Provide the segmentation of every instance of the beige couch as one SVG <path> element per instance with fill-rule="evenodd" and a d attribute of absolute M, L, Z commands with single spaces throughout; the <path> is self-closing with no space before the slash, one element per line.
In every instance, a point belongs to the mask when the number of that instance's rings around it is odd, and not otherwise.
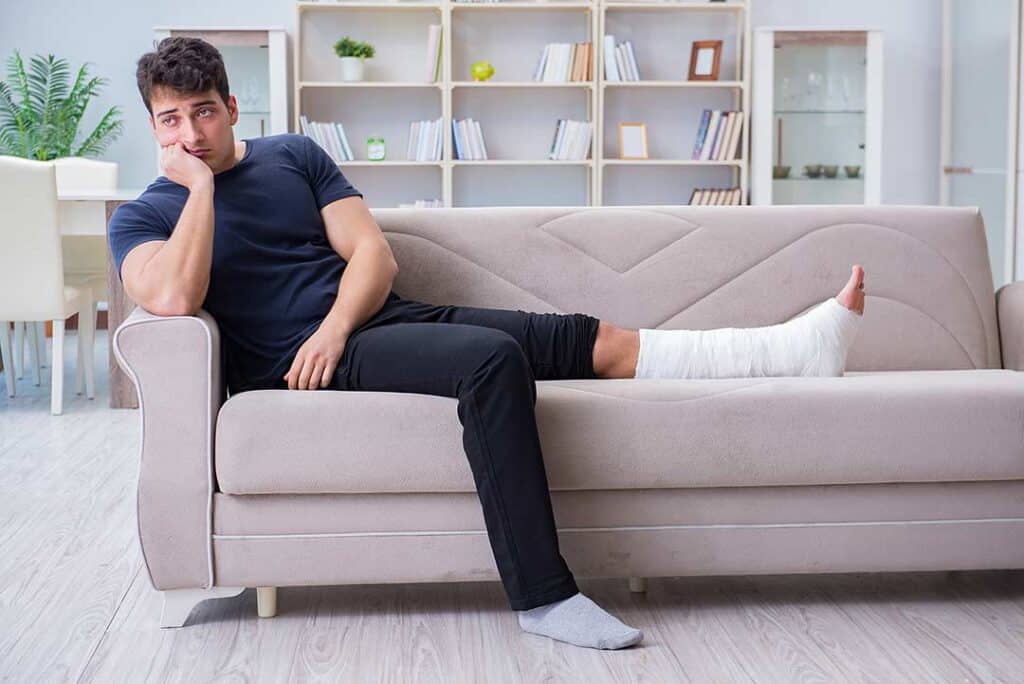
<path fill-rule="evenodd" d="M 586 312 L 629 327 L 694 328 L 767 325 L 787 320 L 840 289 L 855 262 L 866 267 L 867 310 L 844 377 L 695 380 L 618 379 L 538 381 L 537 414 L 563 555 L 577 578 L 622 577 L 640 592 L 648 576 L 1006 568 L 1024 568 L 1024 372 L 1024 295 L 1024 281 L 993 291 L 983 222 L 977 209 L 899 206 L 661 207 L 382 209 L 372 212 L 393 246 L 400 268 L 394 291 L 421 301 L 557 312 Z M 260 614 L 274 614 L 276 586 L 498 580 L 452 398 L 403 393 L 268 390 L 224 398 L 217 323 L 210 316 L 161 318 L 137 308 L 114 334 L 114 352 L 140 392 L 142 435 L 138 489 L 138 530 L 148 575 L 164 596 L 163 626 L 181 626 L 196 602 L 257 587 Z"/>

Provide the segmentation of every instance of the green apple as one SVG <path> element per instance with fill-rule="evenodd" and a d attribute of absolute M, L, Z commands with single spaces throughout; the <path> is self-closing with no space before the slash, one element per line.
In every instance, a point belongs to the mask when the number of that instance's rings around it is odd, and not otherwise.
<path fill-rule="evenodd" d="M 481 81 L 488 80 L 495 72 L 493 65 L 486 61 L 479 61 L 471 64 L 471 74 L 474 80 Z"/>

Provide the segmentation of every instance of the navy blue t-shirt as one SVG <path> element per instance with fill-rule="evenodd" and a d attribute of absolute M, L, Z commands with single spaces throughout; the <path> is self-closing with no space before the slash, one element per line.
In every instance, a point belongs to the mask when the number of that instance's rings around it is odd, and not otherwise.
<path fill-rule="evenodd" d="M 282 378 L 289 369 L 300 346 L 316 331 L 336 300 L 340 279 L 347 262 L 329 244 L 320 210 L 332 201 L 363 194 L 351 185 L 328 154 L 316 142 L 304 135 L 289 133 L 245 140 L 246 150 L 242 159 L 229 169 L 214 175 L 214 230 L 210 284 L 203 306 L 217 320 L 225 349 L 226 377 L 231 394 L 250 389 L 287 387 Z M 160 175 L 137 199 L 117 207 L 108 226 L 108 239 L 119 277 L 123 259 L 132 248 L 146 241 L 169 239 L 189 195 L 187 188 Z"/>

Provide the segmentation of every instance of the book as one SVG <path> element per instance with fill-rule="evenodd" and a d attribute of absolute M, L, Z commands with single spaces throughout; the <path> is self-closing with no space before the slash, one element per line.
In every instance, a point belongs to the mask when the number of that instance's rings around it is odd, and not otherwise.
<path fill-rule="evenodd" d="M 690 158 L 695 160 L 700 158 L 701 147 L 708 128 L 711 114 L 711 110 L 704 108 L 698 129 L 694 147 Z"/>
<path fill-rule="evenodd" d="M 345 158 L 348 160 L 354 160 L 355 158 L 347 139 L 347 137 L 344 132 L 343 126 L 339 121 L 335 125 L 337 126 L 342 146 L 345 152 Z"/>
<path fill-rule="evenodd" d="M 549 158 L 553 160 L 558 159 L 558 152 L 559 154 L 561 140 L 564 134 L 565 120 L 563 119 L 558 119 L 556 126 L 556 130 L 554 138 L 552 142 Z"/>
<path fill-rule="evenodd" d="M 621 81 L 617 65 L 615 49 L 614 36 L 609 34 L 604 36 L 604 40 L 603 44 L 604 48 L 605 79 L 610 82 L 614 82 Z"/>
<path fill-rule="evenodd" d="M 553 43 L 548 45 L 548 53 L 544 71 L 542 76 L 541 81 L 545 82 L 549 82 L 553 80 L 553 74 L 555 71 L 559 57 L 558 45 Z"/>
<path fill-rule="evenodd" d="M 465 159 L 465 154 L 461 138 L 459 126 L 457 121 L 453 119 L 451 123 L 452 128 L 453 148 L 453 154 L 455 159 Z"/>
<path fill-rule="evenodd" d="M 551 44 L 547 44 L 542 52 L 541 56 L 535 68 L 532 80 L 536 82 L 541 80 L 545 70 L 547 62 L 551 49 Z"/>
<path fill-rule="evenodd" d="M 727 158 L 735 160 L 740 158 L 740 143 L 743 132 L 743 123 L 744 119 L 742 115 L 737 116 L 737 124 L 735 127 L 734 134 L 729 146 L 729 152 Z"/>
<path fill-rule="evenodd" d="M 580 143 L 575 155 L 573 158 L 583 160 L 588 159 L 590 151 L 593 133 L 593 122 L 581 122 L 583 126 L 582 134 L 580 138 Z"/>
<path fill-rule="evenodd" d="M 628 64 L 628 58 L 624 55 L 625 49 L 622 43 L 615 47 L 616 66 L 623 81 L 633 81 Z"/>
<path fill-rule="evenodd" d="M 624 42 L 627 61 L 633 82 L 641 80 L 639 73 L 638 66 L 633 48 L 632 42 L 628 40 Z"/>
<path fill-rule="evenodd" d="M 475 141 L 475 133 L 471 129 L 470 121 L 467 118 L 460 121 L 462 137 L 465 143 L 465 147 L 468 151 L 465 158 L 471 160 L 475 160 L 480 158 Z"/>
<path fill-rule="evenodd" d="M 739 206 L 742 202 L 742 192 L 740 187 L 732 187 L 730 188 L 694 188 L 691 193 L 688 204 L 694 206 Z"/>
<path fill-rule="evenodd" d="M 577 127 L 575 122 L 571 120 L 566 120 L 564 126 L 564 130 L 558 153 L 557 158 L 561 160 L 565 160 L 569 158 L 569 149 L 572 144 L 573 138 L 576 132 Z"/>
<path fill-rule="evenodd" d="M 587 62 L 590 52 L 590 42 L 581 42 L 579 43 L 548 43 L 543 49 L 533 71 L 532 80 L 538 82 L 565 82 L 591 80 Z"/>
<path fill-rule="evenodd" d="M 721 110 L 712 110 L 711 115 L 705 137 L 702 143 L 701 152 L 699 158 L 701 160 L 709 160 L 711 149 L 714 137 L 717 133 L 719 122 L 721 118 Z"/>
<path fill-rule="evenodd" d="M 700 160 L 728 161 L 738 159 L 743 125 L 743 112 L 738 110 L 710 110 L 704 109 L 698 127 L 691 159 Z"/>
<path fill-rule="evenodd" d="M 457 158 L 469 160 L 484 160 L 488 158 L 479 122 L 468 118 L 460 120 L 453 120 L 453 136 L 455 144 Z"/>
<path fill-rule="evenodd" d="M 325 132 L 325 136 L 328 141 L 331 152 L 331 156 L 337 161 L 345 160 L 345 152 L 337 135 L 337 129 L 332 125 L 325 123 L 319 124 Z"/>
<path fill-rule="evenodd" d="M 728 146 L 735 129 L 737 118 L 737 113 L 730 111 L 727 116 L 727 122 L 723 136 L 715 157 L 718 160 L 728 160 Z"/>
<path fill-rule="evenodd" d="M 593 132 L 593 122 L 564 119 L 557 119 L 556 128 L 549 150 L 548 158 L 554 160 L 577 160 L 586 159 L 589 154 Z"/>
<path fill-rule="evenodd" d="M 583 54 L 582 43 L 575 43 L 574 45 L 572 67 L 570 77 L 571 82 L 583 81 L 582 74 L 583 61 L 582 63 Z"/>
<path fill-rule="evenodd" d="M 710 160 L 720 160 L 720 151 L 728 129 L 730 120 L 734 118 L 734 114 L 728 111 L 724 111 L 714 138 L 710 155 Z"/>
<path fill-rule="evenodd" d="M 442 26 L 438 24 L 430 24 L 428 28 L 427 51 L 425 78 L 426 82 L 435 82 L 440 79 L 441 69 L 442 39 L 441 34 L 442 30 Z"/>
<path fill-rule="evenodd" d="M 488 157 L 484 140 L 482 133 L 481 127 L 478 121 L 473 121 L 473 126 L 474 126 L 479 148 L 481 152 L 481 159 L 486 160 L 488 159 Z"/>
<path fill-rule="evenodd" d="M 435 145 L 433 161 L 438 161 L 442 159 L 443 155 L 444 140 L 442 135 L 443 129 L 443 121 L 442 117 L 438 117 L 435 122 Z"/>
<path fill-rule="evenodd" d="M 431 123 L 427 121 L 423 121 L 422 129 L 417 141 L 417 146 L 414 160 L 425 160 L 427 157 L 427 145 L 430 134 Z"/>
<path fill-rule="evenodd" d="M 420 122 L 416 121 L 417 122 L 411 122 L 410 127 L 409 140 L 408 138 L 407 146 L 406 159 L 413 160 L 415 159 L 415 141 L 418 140 Z"/>

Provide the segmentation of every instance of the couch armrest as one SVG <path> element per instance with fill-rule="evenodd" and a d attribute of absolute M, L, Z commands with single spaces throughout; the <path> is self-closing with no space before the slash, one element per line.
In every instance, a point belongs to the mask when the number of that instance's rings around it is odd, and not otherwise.
<path fill-rule="evenodd" d="M 1005 284 L 996 291 L 996 299 L 997 315 L 1003 368 L 1024 371 L 1024 281 L 1016 281 Z"/>
<path fill-rule="evenodd" d="M 118 364 L 132 380 L 138 393 L 141 424 L 140 462 L 137 489 L 137 523 L 140 545 L 152 586 L 157 590 L 214 586 L 212 555 L 212 499 L 214 487 L 213 449 L 216 420 L 223 397 L 219 329 L 213 317 L 203 309 L 194 316 L 157 316 L 137 306 L 113 334 L 112 346 Z"/>

